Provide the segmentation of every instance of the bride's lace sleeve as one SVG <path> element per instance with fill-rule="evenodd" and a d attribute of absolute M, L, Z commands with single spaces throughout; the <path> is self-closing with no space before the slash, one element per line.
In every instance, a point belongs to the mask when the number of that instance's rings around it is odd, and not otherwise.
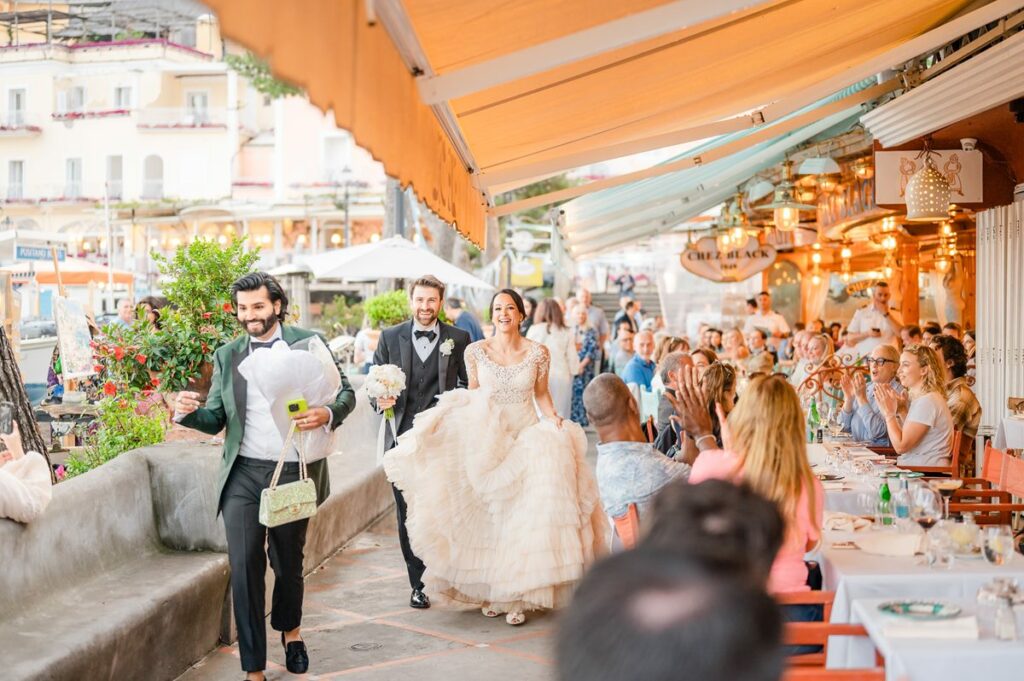
<path fill-rule="evenodd" d="M 536 366 L 536 384 L 539 393 L 548 389 L 548 383 L 550 364 L 550 352 L 546 346 L 538 343 L 535 347 L 536 349 L 534 361 Z"/>
<path fill-rule="evenodd" d="M 466 367 L 468 380 L 468 389 L 475 389 L 479 387 L 479 383 L 477 370 L 478 362 L 478 354 L 480 350 L 478 345 L 479 342 L 470 344 L 465 350 L 464 359 Z"/>

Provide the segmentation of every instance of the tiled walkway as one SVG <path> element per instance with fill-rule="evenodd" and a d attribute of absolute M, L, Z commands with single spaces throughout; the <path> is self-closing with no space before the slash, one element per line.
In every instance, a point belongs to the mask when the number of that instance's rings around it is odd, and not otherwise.
<path fill-rule="evenodd" d="M 549 681 L 554 678 L 551 647 L 554 616 L 532 614 L 526 625 L 512 628 L 501 619 L 487 619 L 478 612 L 455 612 L 435 607 L 424 611 L 408 608 L 409 589 L 392 514 L 353 541 L 307 580 L 303 632 L 311 658 L 310 673 L 303 676 L 290 675 L 283 667 L 283 651 L 274 632 L 269 630 L 267 678 L 271 680 L 340 678 L 353 681 L 384 681 L 407 679 L 422 681 L 457 681 L 483 679 L 513 679 L 517 681 Z M 239 681 L 245 676 L 240 671 L 237 647 L 224 646 L 190 669 L 178 681 Z"/>

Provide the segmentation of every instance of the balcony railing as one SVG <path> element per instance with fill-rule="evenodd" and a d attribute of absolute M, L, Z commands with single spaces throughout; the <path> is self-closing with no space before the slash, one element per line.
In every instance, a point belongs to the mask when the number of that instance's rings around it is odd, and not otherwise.
<path fill-rule="evenodd" d="M 7 136 L 25 136 L 36 135 L 41 132 L 41 127 L 35 123 L 41 118 L 37 114 L 23 110 L 17 109 L 0 112 L 0 135 Z"/>
<path fill-rule="evenodd" d="M 102 200 L 102 186 L 96 188 L 79 182 L 64 182 L 57 184 L 40 184 L 10 183 L 4 186 L 0 186 L 0 198 L 10 202 L 35 203 L 54 203 L 71 202 L 92 203 Z"/>
<path fill-rule="evenodd" d="M 137 124 L 140 129 L 177 130 L 186 130 L 226 128 L 226 108 L 204 108 L 200 109 L 180 108 L 147 108 L 138 110 L 137 115 Z"/>

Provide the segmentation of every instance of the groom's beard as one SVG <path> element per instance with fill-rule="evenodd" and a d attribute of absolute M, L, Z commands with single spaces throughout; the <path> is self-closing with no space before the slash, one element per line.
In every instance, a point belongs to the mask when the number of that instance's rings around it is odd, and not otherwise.
<path fill-rule="evenodd" d="M 433 326 L 438 318 L 438 313 L 434 312 L 425 311 L 415 313 L 416 320 L 421 326 L 426 328 Z"/>
<path fill-rule="evenodd" d="M 245 321 L 239 320 L 239 322 L 250 337 L 258 338 L 266 335 L 274 326 L 277 322 L 277 315 L 271 312 L 271 315 L 265 318 L 251 318 Z"/>

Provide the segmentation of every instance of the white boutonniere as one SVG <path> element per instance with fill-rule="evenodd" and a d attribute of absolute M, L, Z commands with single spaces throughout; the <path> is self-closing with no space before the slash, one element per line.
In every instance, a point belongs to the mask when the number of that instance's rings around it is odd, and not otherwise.
<path fill-rule="evenodd" d="M 449 338 L 440 345 L 440 353 L 444 356 L 449 356 L 452 352 L 455 344 L 453 339 Z"/>

